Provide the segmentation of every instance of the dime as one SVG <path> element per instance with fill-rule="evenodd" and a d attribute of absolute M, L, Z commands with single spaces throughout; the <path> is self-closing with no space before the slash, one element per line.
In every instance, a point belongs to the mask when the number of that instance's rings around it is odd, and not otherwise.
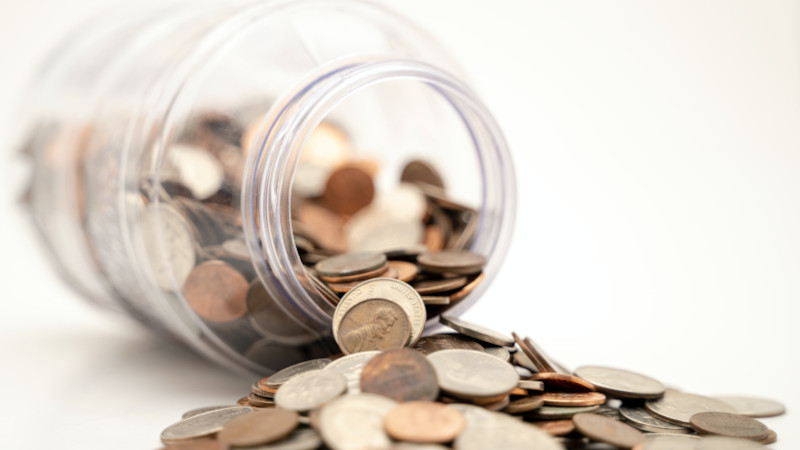
<path fill-rule="evenodd" d="M 587 381 L 575 376 L 552 372 L 542 372 L 531 375 L 528 379 L 535 381 L 541 381 L 545 384 L 545 389 L 549 391 L 572 392 L 578 392 L 593 391 L 595 390 L 593 385 Z"/>
<path fill-rule="evenodd" d="M 664 421 L 653 416 L 642 407 L 622 405 L 619 409 L 619 413 L 622 420 L 634 427 L 643 431 L 661 433 L 687 434 L 693 431 L 689 428 L 680 426 Z"/>
<path fill-rule="evenodd" d="M 473 398 L 499 396 L 507 394 L 516 387 L 519 377 L 513 367 L 508 363 L 481 352 L 466 350 L 454 349 L 438 351 L 429 355 L 428 359 L 435 369 L 439 384 L 442 390 L 454 396 L 462 398 Z"/>
<path fill-rule="evenodd" d="M 402 348 L 400 349 L 386 350 L 371 358 L 364 367 L 361 374 L 360 387 L 362 392 L 381 395 L 401 402 L 417 400 L 427 400 L 432 401 L 437 398 L 439 391 L 436 372 L 427 358 L 412 349 Z"/>
<path fill-rule="evenodd" d="M 423 270 L 436 273 L 448 273 L 466 275 L 478 274 L 486 263 L 486 259 L 484 256 L 464 250 L 445 250 L 434 253 L 424 253 L 418 256 L 417 262 Z"/>
<path fill-rule="evenodd" d="M 212 260 L 203 263 L 194 268 L 186 279 L 183 290 L 186 301 L 197 315 L 212 322 L 231 322 L 244 316 L 247 312 L 246 299 L 248 288 L 247 280 L 238 272 L 227 264 L 221 261 Z"/>
<path fill-rule="evenodd" d="M 512 450 L 534 449 L 541 450 L 563 450 L 562 446 L 552 437 L 535 426 L 516 420 L 506 415 L 489 411 L 479 407 L 462 404 L 449 405 L 463 414 L 467 425 L 455 440 L 453 445 L 456 450 L 481 450 L 497 448 L 497 449 Z"/>
<path fill-rule="evenodd" d="M 785 407 L 780 403 L 773 400 L 761 398 L 745 396 L 716 396 L 712 398 L 723 401 L 736 409 L 740 415 L 757 418 L 770 417 L 781 415 L 785 412 Z"/>
<path fill-rule="evenodd" d="M 552 406 L 586 406 L 601 405 L 605 403 L 606 397 L 602 393 L 596 392 L 545 392 L 543 395 L 544 404 Z"/>
<path fill-rule="evenodd" d="M 432 165 L 422 160 L 411 160 L 403 169 L 401 176 L 401 181 L 411 183 L 424 183 L 444 190 L 444 184 L 441 177 Z"/>
<path fill-rule="evenodd" d="M 612 397 L 631 399 L 642 399 L 657 398 L 662 396 L 665 389 L 662 383 L 650 377 L 626 370 L 596 366 L 584 366 L 576 369 L 574 374 L 592 383 L 598 391 L 602 392 Z"/>
<path fill-rule="evenodd" d="M 321 261 L 315 265 L 315 269 L 321 279 L 325 280 L 326 277 L 333 278 L 339 278 L 353 275 L 357 275 L 377 270 L 386 265 L 387 261 L 386 257 L 383 253 L 362 252 L 358 253 L 345 253 L 334 256 Z"/>
<path fill-rule="evenodd" d="M 674 424 L 684 426 L 690 426 L 690 418 L 695 414 L 702 412 L 721 412 L 736 413 L 734 408 L 718 400 L 694 394 L 685 393 L 672 390 L 667 390 L 660 399 L 648 400 L 645 404 L 645 408 L 652 414 L 661 419 Z"/>
<path fill-rule="evenodd" d="M 250 447 L 275 442 L 287 437 L 298 425 L 298 416 L 297 412 L 280 409 L 267 409 L 269 410 L 255 411 L 238 417 L 226 423 L 218 435 L 218 439 L 224 447 Z"/>
<path fill-rule="evenodd" d="M 460 333 L 473 338 L 493 345 L 501 346 L 513 346 L 515 342 L 513 338 L 485 327 L 463 320 L 459 318 L 442 314 L 439 318 L 440 323 L 453 329 Z"/>
<path fill-rule="evenodd" d="M 225 424 L 239 416 L 253 412 L 253 408 L 244 406 L 233 406 L 231 407 L 212 411 L 201 414 L 182 420 L 171 425 L 163 430 L 160 437 L 162 442 L 167 444 L 183 440 L 192 439 L 210 435 L 221 430 Z"/>
<path fill-rule="evenodd" d="M 375 193 L 374 185 L 371 176 L 366 172 L 360 168 L 350 166 L 346 166 L 338 169 L 331 173 L 326 183 L 325 189 L 322 195 L 322 202 L 330 210 L 340 214 L 351 215 L 357 212 L 371 203 Z"/>
<path fill-rule="evenodd" d="M 564 419 L 562 420 L 553 420 L 537 422 L 534 422 L 535 425 L 552 436 L 563 436 L 572 433 L 575 429 L 575 423 L 570 419 Z"/>
<path fill-rule="evenodd" d="M 696 450 L 757 450 L 766 448 L 762 444 L 749 440 L 729 437 L 717 436 L 709 436 L 699 440 L 694 448 Z"/>
<path fill-rule="evenodd" d="M 424 401 L 411 401 L 399 405 L 387 413 L 384 419 L 384 428 L 393 439 L 417 443 L 445 443 L 454 440 L 466 425 L 463 417 L 457 410 L 440 403 Z"/>
<path fill-rule="evenodd" d="M 587 413 L 580 413 L 575 415 L 572 419 L 578 431 L 585 436 L 593 440 L 607 443 L 620 448 L 630 448 L 644 441 L 645 437 L 642 432 L 628 425 L 602 415 Z"/>
<path fill-rule="evenodd" d="M 539 408 L 544 405 L 544 398 L 540 395 L 536 395 L 534 396 L 524 397 L 510 402 L 504 409 L 505 412 L 509 414 L 518 414 L 528 412 Z"/>
<path fill-rule="evenodd" d="M 362 282 L 352 289 L 343 297 L 337 306 L 333 318 L 333 333 L 335 340 L 339 342 L 338 332 L 342 320 L 347 311 L 357 304 L 367 300 L 379 298 L 392 301 L 400 306 L 407 315 L 411 328 L 411 338 L 408 345 L 413 345 L 420 337 L 424 329 L 426 318 L 425 306 L 419 295 L 410 285 L 398 280 L 383 278 L 378 278 Z"/>
<path fill-rule="evenodd" d="M 320 432 L 326 445 L 334 450 L 371 449 L 381 449 L 391 447 L 391 442 L 384 429 L 383 423 L 385 415 L 398 404 L 394 401 L 382 396 L 362 393 L 363 394 L 349 394 L 336 399 L 323 408 L 319 417 Z"/>
<path fill-rule="evenodd" d="M 423 337 L 412 347 L 426 355 L 430 354 L 437 351 L 449 349 L 463 349 L 479 351 L 485 350 L 482 345 L 472 340 L 460 335 L 454 334 L 440 334 Z"/>
<path fill-rule="evenodd" d="M 295 376 L 283 384 L 278 390 L 275 396 L 276 405 L 285 409 L 297 411 L 309 411 L 337 397 L 346 390 L 346 379 L 340 372 L 318 369 L 305 372 Z"/>
<path fill-rule="evenodd" d="M 211 406 L 196 408 L 186 412 L 181 416 L 181 419 L 187 419 L 194 416 L 204 413 L 214 411 L 231 407 L 229 404 L 224 406 Z"/>
<path fill-rule="evenodd" d="M 581 413 L 590 413 L 594 412 L 600 408 L 600 407 L 596 405 L 594 406 L 573 407 L 551 406 L 543 406 L 531 412 L 526 414 L 527 416 L 539 419 L 547 420 L 570 419 L 575 415 Z"/>
<path fill-rule="evenodd" d="M 260 382 L 259 384 L 261 389 L 268 388 L 276 389 L 288 381 L 295 376 L 313 370 L 323 369 L 331 363 L 331 360 L 326 358 L 319 358 L 298 363 L 282 369 L 270 376 L 262 380 L 265 381 L 265 386 L 262 387 Z"/>
<path fill-rule="evenodd" d="M 347 389 L 348 393 L 353 394 L 360 393 L 360 379 L 363 368 L 371 358 L 381 353 L 378 351 L 367 351 L 344 356 L 335 360 L 325 368 L 328 370 L 335 370 L 344 375 L 347 381 Z"/>
<path fill-rule="evenodd" d="M 397 273 L 397 279 L 404 282 L 409 282 L 417 276 L 418 272 L 418 267 L 414 264 L 410 262 L 404 261 L 395 260 L 393 261 L 388 261 L 389 268 L 394 269 Z"/>
<path fill-rule="evenodd" d="M 468 281 L 467 277 L 454 277 L 452 278 L 448 278 L 429 280 L 423 280 L 412 283 L 412 285 L 417 292 L 424 295 L 443 293 L 458 289 L 466 285 Z"/>
<path fill-rule="evenodd" d="M 754 440 L 758 441 L 767 437 L 769 430 L 764 424 L 755 419 L 736 414 L 717 412 L 701 412 L 691 416 L 690 421 L 690 426 L 700 434 L 709 434 Z"/>
<path fill-rule="evenodd" d="M 338 342 L 341 349 L 345 354 L 349 354 L 373 350 L 383 350 L 404 347 L 409 340 L 411 331 L 408 317 L 401 307 L 392 301 L 380 299 L 373 299 L 359 303 L 351 308 L 344 316 L 340 323 L 338 335 Z"/>

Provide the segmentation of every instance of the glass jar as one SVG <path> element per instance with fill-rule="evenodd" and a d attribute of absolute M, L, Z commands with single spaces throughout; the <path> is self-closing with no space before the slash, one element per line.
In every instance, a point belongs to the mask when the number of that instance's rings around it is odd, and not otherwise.
<path fill-rule="evenodd" d="M 313 214 L 310 225 L 294 221 L 300 197 L 317 197 L 336 166 L 356 166 L 373 176 L 374 189 L 387 193 L 371 211 L 372 220 L 414 213 L 418 194 L 395 187 L 407 162 L 416 158 L 437 169 L 448 194 L 420 189 L 436 211 L 426 207 L 416 212 L 428 215 L 446 210 L 466 238 L 455 243 L 487 257 L 481 283 L 448 307 L 428 307 L 427 331 L 436 327 L 439 312 L 460 314 L 481 296 L 501 264 L 510 239 L 515 209 L 514 173 L 506 143 L 492 116 L 463 80 L 451 58 L 425 33 L 378 5 L 354 0 L 269 0 L 232 6 L 194 4 L 100 17 L 64 42 L 43 67 L 23 116 L 24 154 L 32 160 L 33 175 L 24 200 L 64 279 L 86 297 L 176 338 L 220 364 L 263 374 L 295 362 L 339 351 L 329 338 L 334 304 L 310 274 L 308 238 L 299 229 L 318 230 Z M 391 223 L 364 225 L 383 234 L 370 244 L 403 249 L 406 236 Z M 212 296 L 248 298 L 245 312 L 240 304 L 191 304 L 194 297 L 207 300 Z M 352 222 L 359 212 L 342 211 Z"/>

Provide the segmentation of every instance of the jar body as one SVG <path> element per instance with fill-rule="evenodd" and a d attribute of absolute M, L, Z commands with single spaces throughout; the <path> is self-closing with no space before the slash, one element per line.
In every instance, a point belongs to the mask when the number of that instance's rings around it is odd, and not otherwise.
<path fill-rule="evenodd" d="M 124 312 L 149 326 L 176 337 L 221 364 L 263 373 L 309 358 L 336 352 L 328 337 L 333 307 L 310 281 L 296 249 L 292 218 L 293 191 L 318 189 L 319 170 L 328 170 L 346 150 L 350 158 L 376 167 L 375 188 L 391 184 L 409 159 L 424 159 L 440 169 L 451 198 L 475 209 L 473 238 L 463 244 L 489 257 L 484 284 L 451 310 L 458 314 L 477 298 L 499 266 L 510 236 L 514 205 L 513 170 L 500 132 L 470 90 L 452 74 L 459 70 L 424 33 L 376 5 L 354 1 L 271 1 L 230 6 L 196 5 L 103 19 L 66 43 L 37 82 L 27 117 L 25 152 L 32 159 L 34 175 L 26 198 L 30 211 L 64 278 L 95 302 Z M 212 297 L 258 298 L 258 313 L 231 304 L 219 305 L 210 301 Z M 316 131 L 328 125 L 328 134 Z M 307 165 L 310 154 L 318 160 Z"/>

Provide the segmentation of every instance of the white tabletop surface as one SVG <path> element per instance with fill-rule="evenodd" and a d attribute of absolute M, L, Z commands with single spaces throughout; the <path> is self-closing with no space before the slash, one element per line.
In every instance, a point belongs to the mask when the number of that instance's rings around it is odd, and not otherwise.
<path fill-rule="evenodd" d="M 774 398 L 785 402 L 789 414 L 764 421 L 780 435 L 773 449 L 800 449 L 798 368 L 800 303 L 800 5 L 797 1 L 691 0 L 669 1 L 525 1 L 393 0 L 384 2 L 430 31 L 461 61 L 472 81 L 504 129 L 515 156 L 519 190 L 518 223 L 503 270 L 481 302 L 464 316 L 497 329 L 528 334 L 564 365 L 601 364 L 628 368 L 652 375 L 670 385 L 701 394 L 741 393 Z M 249 389 L 252 380 L 229 373 L 125 321 L 87 306 L 56 277 L 14 201 L 25 170 L 10 158 L 15 112 L 33 69 L 60 36 L 84 18 L 117 1 L 110 0 L 0 2 L 0 145 L 3 149 L 0 231 L 0 296 L 4 306 L 0 319 L 0 429 L 3 448 L 156 449 L 160 430 L 192 407 L 232 402 Z"/>

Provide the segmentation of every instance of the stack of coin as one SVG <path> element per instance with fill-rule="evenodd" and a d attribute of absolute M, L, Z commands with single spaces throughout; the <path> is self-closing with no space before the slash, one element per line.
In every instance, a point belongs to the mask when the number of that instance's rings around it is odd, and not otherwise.
<path fill-rule="evenodd" d="M 381 278 L 365 281 L 340 301 L 352 303 L 339 324 L 338 340 L 347 354 L 301 362 L 255 382 L 247 396 L 238 400 L 237 405 L 194 409 L 160 435 L 165 449 L 204 448 L 314 449 L 413 449 L 561 449 L 722 450 L 757 449 L 777 440 L 777 434 L 756 418 L 781 415 L 785 408 L 776 401 L 743 396 L 709 397 L 668 389 L 654 378 L 627 370 L 600 366 L 582 366 L 569 373 L 529 339 L 502 333 L 453 317 L 441 315 L 440 322 L 456 331 L 419 338 L 404 302 L 411 297 L 417 308 L 422 309 L 418 294 L 410 286 L 398 280 Z M 379 325 L 389 330 L 382 334 L 366 328 L 347 329 L 347 315 L 370 315 L 356 308 L 360 305 L 377 318 L 379 309 L 395 318 Z M 350 294 L 359 297 L 360 302 L 349 301 Z"/>

